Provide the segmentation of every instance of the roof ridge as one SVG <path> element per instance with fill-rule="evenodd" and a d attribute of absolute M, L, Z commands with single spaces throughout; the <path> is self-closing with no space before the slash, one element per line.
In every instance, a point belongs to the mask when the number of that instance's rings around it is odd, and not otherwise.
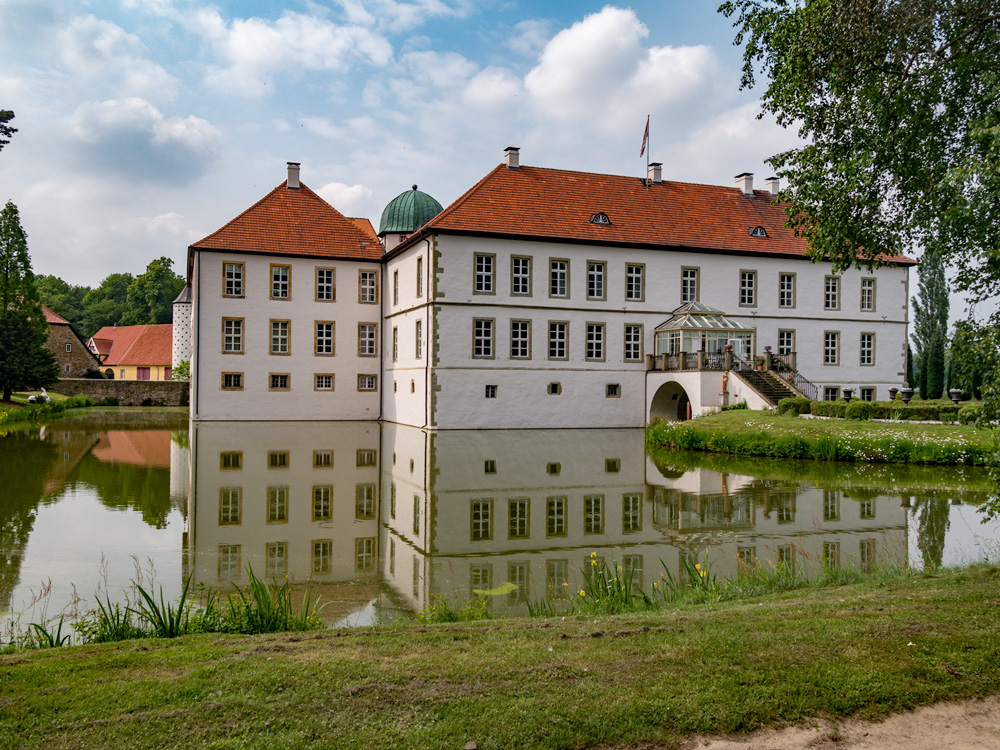
<path fill-rule="evenodd" d="M 440 212 L 420 229 L 433 229 L 440 219 L 442 221 L 461 206 L 479 187 L 500 170 L 506 168 L 504 164 L 501 163 L 488 173 Z"/>

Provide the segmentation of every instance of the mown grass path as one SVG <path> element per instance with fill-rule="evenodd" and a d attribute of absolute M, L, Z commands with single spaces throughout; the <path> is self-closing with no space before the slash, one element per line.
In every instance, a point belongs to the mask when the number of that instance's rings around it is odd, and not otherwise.
<path fill-rule="evenodd" d="M 697 605 L 642 615 L 476 623 L 274 636 L 192 636 L 170 641 L 139 641 L 0 656 L 0 747 L 57 748 L 79 747 L 458 748 L 473 740 L 481 748 L 580 748 L 649 743 L 676 746 L 690 733 L 739 731 L 816 716 L 877 716 L 931 702 L 1000 693 L 1000 568 L 982 565 L 960 571 L 886 579 L 847 586 L 797 591 L 729 604 Z"/>

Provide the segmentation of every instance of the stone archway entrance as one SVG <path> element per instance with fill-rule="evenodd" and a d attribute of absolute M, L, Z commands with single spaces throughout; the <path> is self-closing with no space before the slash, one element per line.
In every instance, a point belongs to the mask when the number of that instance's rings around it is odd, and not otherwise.
<path fill-rule="evenodd" d="M 691 418 L 691 404 L 687 393 L 683 387 L 676 382 L 671 381 L 661 385 L 656 392 L 650 406 L 649 421 L 656 419 L 665 419 L 669 421 L 683 421 Z"/>

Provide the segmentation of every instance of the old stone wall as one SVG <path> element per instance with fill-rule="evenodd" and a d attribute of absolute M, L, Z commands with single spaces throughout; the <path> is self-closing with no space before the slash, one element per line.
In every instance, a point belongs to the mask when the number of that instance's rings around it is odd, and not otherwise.
<path fill-rule="evenodd" d="M 153 405 L 158 406 L 187 406 L 189 383 L 178 381 L 142 381 L 100 380 L 79 378 L 61 379 L 61 380 L 47 390 L 68 396 L 85 395 L 99 403 L 109 398 L 117 399 L 119 405 L 128 406 Z"/>
<path fill-rule="evenodd" d="M 49 335 L 46 346 L 54 355 L 59 365 L 61 376 L 72 378 L 82 378 L 87 372 L 100 369 L 99 363 L 96 358 L 76 335 L 68 325 L 62 324 L 49 324 Z"/>

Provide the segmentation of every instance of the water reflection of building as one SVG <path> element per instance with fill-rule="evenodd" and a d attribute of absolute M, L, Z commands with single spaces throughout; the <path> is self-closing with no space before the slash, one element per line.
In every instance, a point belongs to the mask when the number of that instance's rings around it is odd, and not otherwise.
<path fill-rule="evenodd" d="M 380 440 L 380 428 L 376 422 L 302 423 L 234 423 L 212 422 L 192 424 L 190 436 L 192 451 L 192 492 L 190 498 L 187 566 L 195 582 L 218 588 L 247 582 L 247 565 L 260 577 L 317 582 L 332 614 L 353 609 L 373 598 L 377 559 Z"/>
<path fill-rule="evenodd" d="M 384 422 L 312 423 L 197 423 L 192 427 L 193 487 L 189 512 L 188 564 L 196 582 L 222 588 L 231 581 L 245 583 L 247 564 L 260 574 L 321 583 L 340 616 L 365 605 L 420 610 L 439 594 L 457 604 L 487 591 L 490 608 L 497 614 L 524 614 L 528 601 L 565 598 L 578 590 L 592 558 L 633 571 L 635 582 L 647 588 L 663 574 L 684 580 L 688 562 L 710 562 L 714 573 L 726 579 L 753 565 L 808 567 L 906 562 L 907 510 L 889 496 L 702 469 L 671 471 L 646 458 L 643 430 L 431 431 Z"/>

